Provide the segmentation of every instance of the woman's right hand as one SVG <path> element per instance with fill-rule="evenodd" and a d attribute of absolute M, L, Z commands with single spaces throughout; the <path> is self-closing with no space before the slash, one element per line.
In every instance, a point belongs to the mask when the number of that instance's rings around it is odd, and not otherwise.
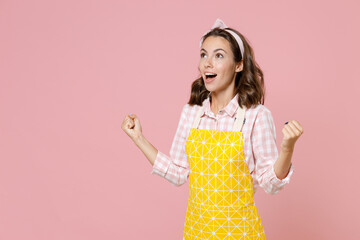
<path fill-rule="evenodd" d="M 139 138 L 142 134 L 142 130 L 141 126 L 140 121 L 135 114 L 132 114 L 132 116 L 128 115 L 127 115 L 123 121 L 121 128 L 133 141 Z"/>

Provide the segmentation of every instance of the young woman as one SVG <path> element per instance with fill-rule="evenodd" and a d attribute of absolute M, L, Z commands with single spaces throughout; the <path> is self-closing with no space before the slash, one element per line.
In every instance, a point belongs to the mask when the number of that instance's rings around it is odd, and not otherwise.
<path fill-rule="evenodd" d="M 283 137 L 279 156 L 276 145 L 276 133 L 271 111 L 264 106 L 264 82 L 263 73 L 255 61 L 253 50 L 244 36 L 234 29 L 228 27 L 218 18 L 211 29 L 202 38 L 200 44 L 199 78 L 193 82 L 189 102 L 184 105 L 179 123 L 170 152 L 170 157 L 154 148 L 143 136 L 139 119 L 133 114 L 126 116 L 121 127 L 142 151 L 153 166 L 152 173 L 163 177 L 176 186 L 180 186 L 189 180 L 189 197 L 184 228 L 183 239 L 266 239 L 263 227 L 253 197 L 258 185 L 270 194 L 276 194 L 288 183 L 293 172 L 291 159 L 295 143 L 304 131 L 300 123 L 294 120 L 285 123 L 282 130 Z"/>

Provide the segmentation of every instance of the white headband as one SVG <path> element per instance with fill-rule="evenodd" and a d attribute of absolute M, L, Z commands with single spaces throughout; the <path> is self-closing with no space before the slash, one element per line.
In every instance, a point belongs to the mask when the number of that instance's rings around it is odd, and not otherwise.
<path fill-rule="evenodd" d="M 227 27 L 224 22 L 220 19 L 218 17 L 210 30 L 205 33 L 201 39 L 200 43 L 200 47 L 201 47 L 203 40 L 204 35 L 205 35 L 213 29 L 219 27 L 217 28 L 223 29 L 232 35 L 236 40 L 239 46 L 241 52 L 241 56 L 244 57 L 244 48 L 243 43 L 240 37 L 234 32 L 230 30 L 226 29 Z"/>

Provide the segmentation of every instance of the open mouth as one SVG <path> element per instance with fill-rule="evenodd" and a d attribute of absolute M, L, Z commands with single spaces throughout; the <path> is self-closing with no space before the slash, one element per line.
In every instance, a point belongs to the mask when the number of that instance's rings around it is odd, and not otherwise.
<path fill-rule="evenodd" d="M 205 75 L 206 79 L 210 79 L 216 77 L 217 75 L 218 74 L 214 74 L 206 73 Z"/>

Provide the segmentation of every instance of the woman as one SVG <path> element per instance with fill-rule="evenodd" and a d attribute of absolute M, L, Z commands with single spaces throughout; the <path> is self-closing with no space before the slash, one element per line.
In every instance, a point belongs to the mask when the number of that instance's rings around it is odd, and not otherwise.
<path fill-rule="evenodd" d="M 253 51 L 245 37 L 235 30 L 226 26 L 221 20 L 217 19 L 211 30 L 204 35 L 201 40 L 200 60 L 198 68 L 201 76 L 193 82 L 190 100 L 183 108 L 179 124 L 174 138 L 169 157 L 152 146 L 143 136 L 139 119 L 134 115 L 126 116 L 121 127 L 143 152 L 153 166 L 152 173 L 163 177 L 176 186 L 180 186 L 189 180 L 189 197 L 184 228 L 183 239 L 266 239 L 263 227 L 253 197 L 259 185 L 269 194 L 276 194 L 288 183 L 293 172 L 291 159 L 295 143 L 304 131 L 301 125 L 295 120 L 286 122 L 282 130 L 283 136 L 280 155 L 277 151 L 275 127 L 271 113 L 264 105 L 264 85 L 263 74 L 254 59 Z"/>

